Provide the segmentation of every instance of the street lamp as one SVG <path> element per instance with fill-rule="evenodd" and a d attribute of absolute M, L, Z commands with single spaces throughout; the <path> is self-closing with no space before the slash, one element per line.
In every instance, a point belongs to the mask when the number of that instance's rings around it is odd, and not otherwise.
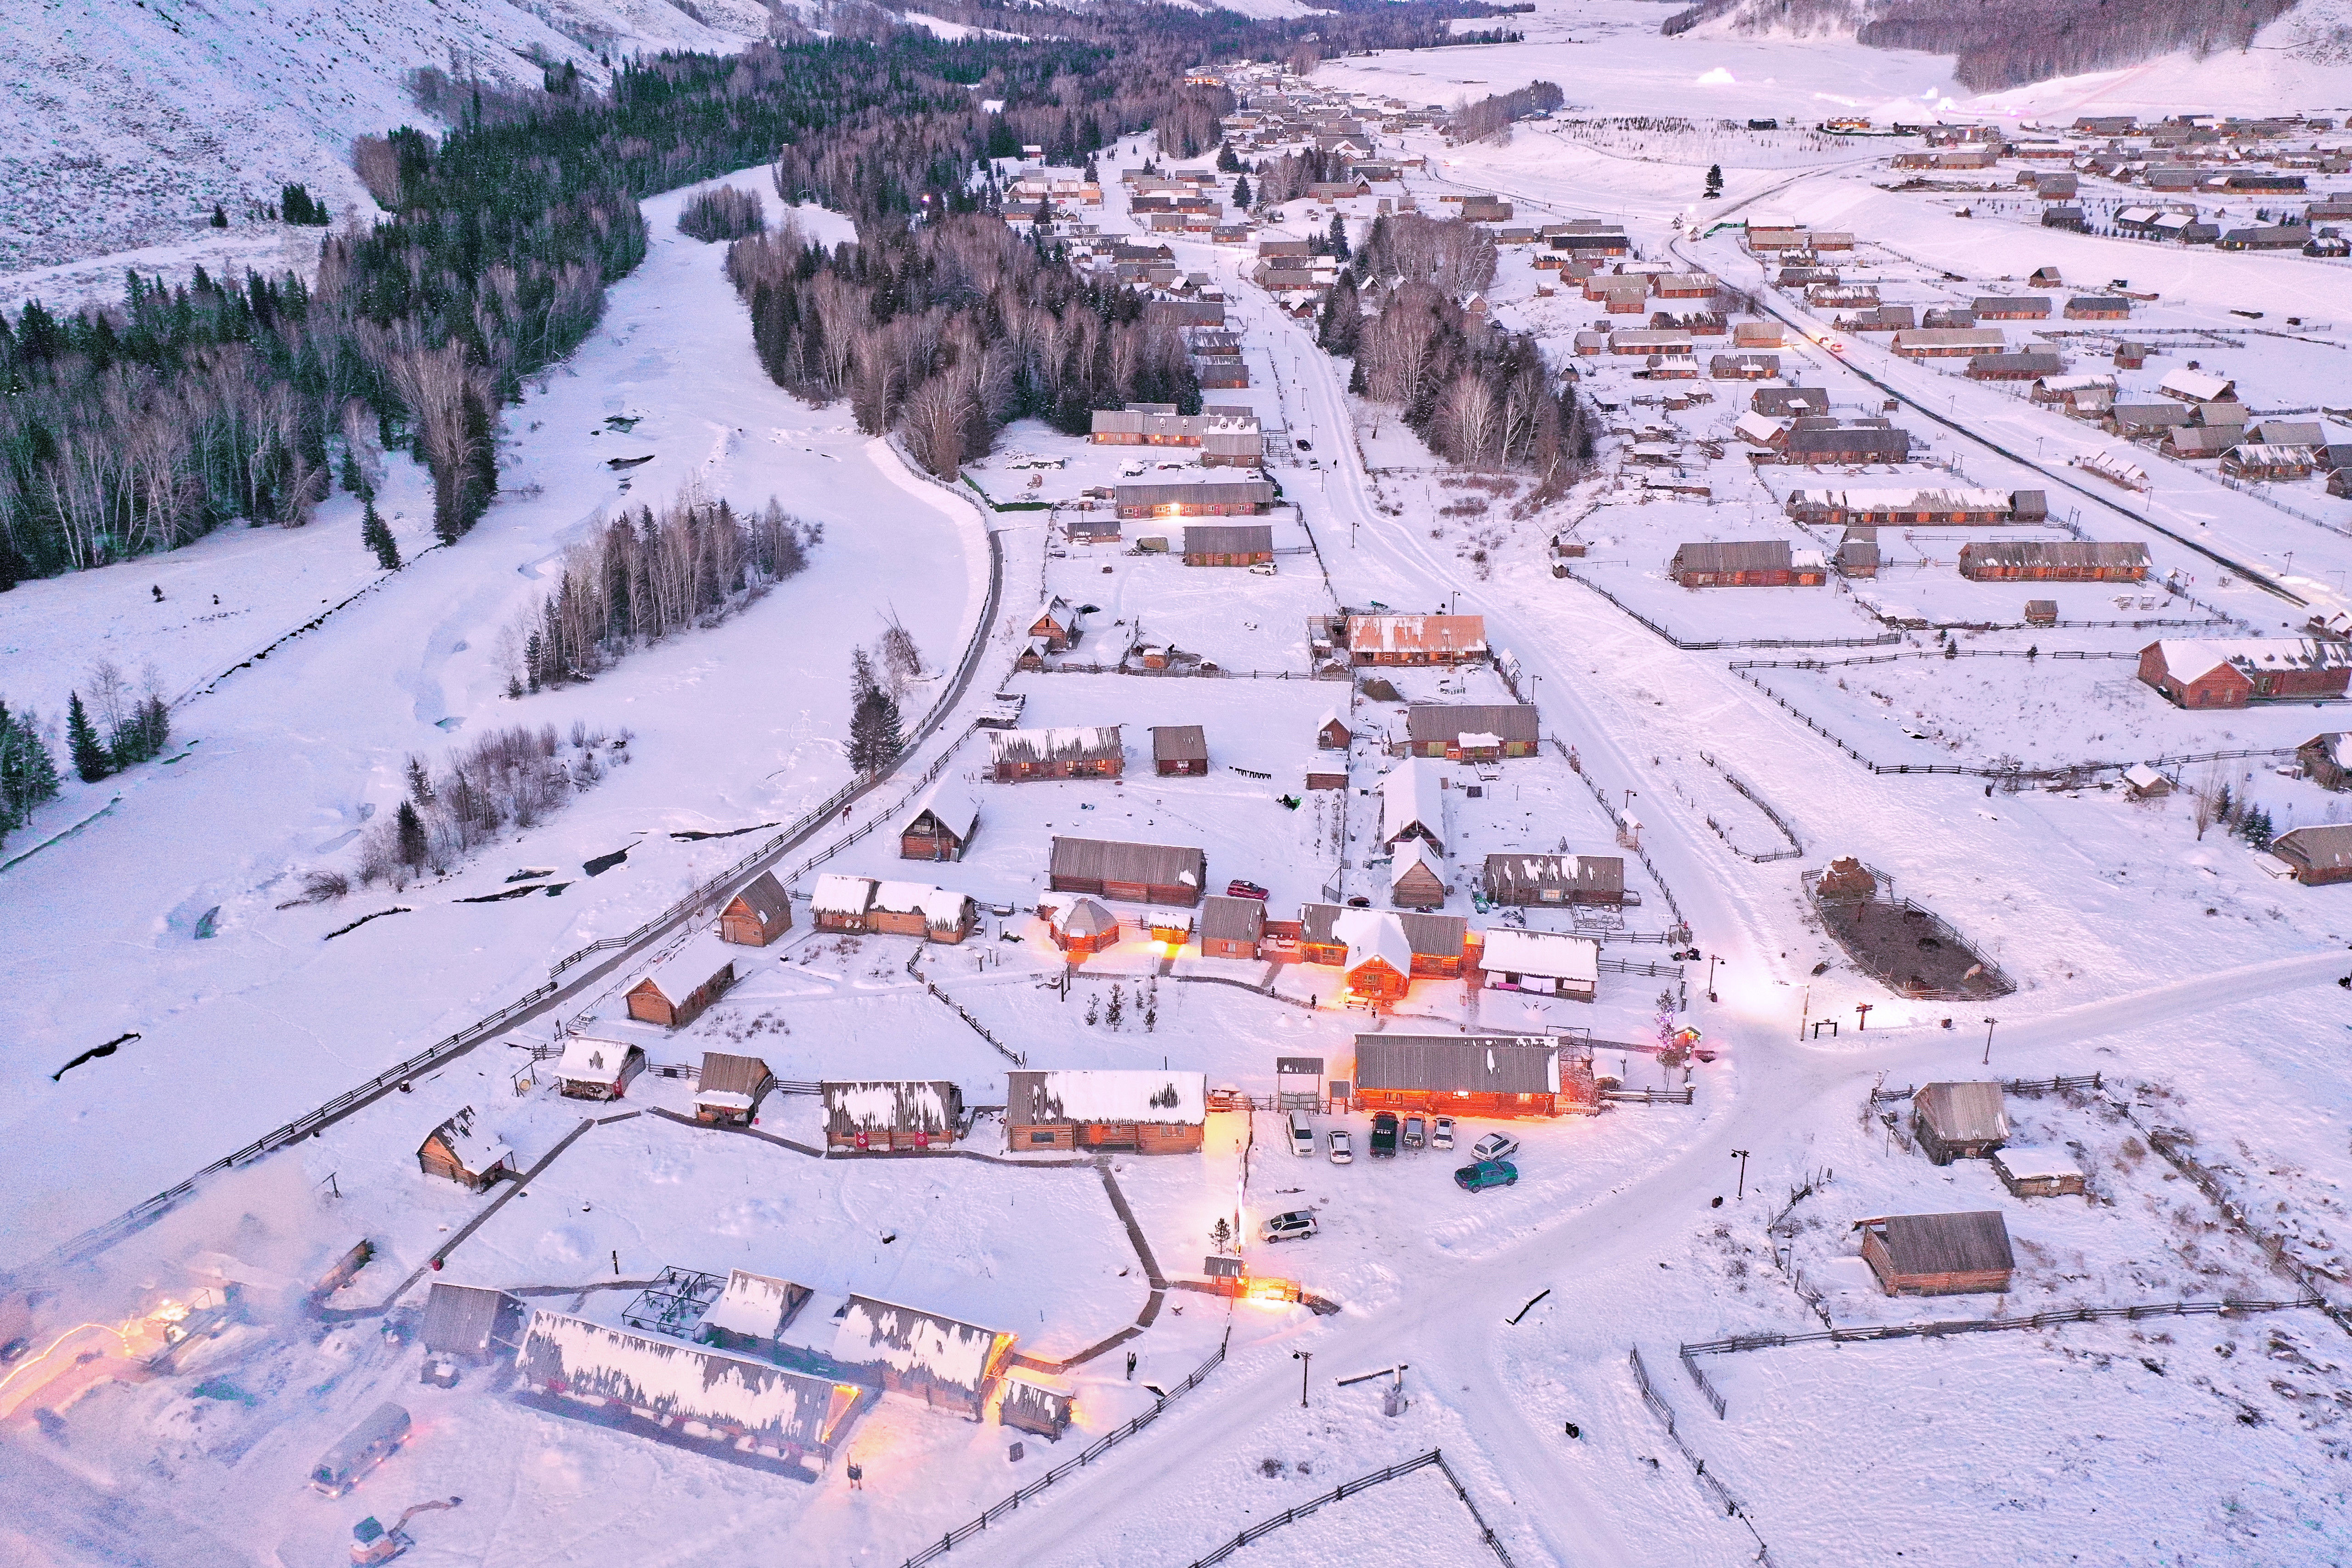
<path fill-rule="evenodd" d="M 1710 954 L 1708 962 L 1710 966 L 1707 985 L 1707 996 L 1711 1003 L 1718 1000 L 1714 984 L 1716 969 L 1721 961 L 1719 955 Z"/>
<path fill-rule="evenodd" d="M 1729 1152 L 1732 1157 L 1737 1158 L 1740 1163 L 1736 1200 L 1744 1200 L 1744 1181 L 1746 1165 L 1750 1152 L 1744 1150 L 1734 1150 Z"/>
<path fill-rule="evenodd" d="M 1988 1026 L 1982 1065 L 1990 1066 L 1990 1052 L 1996 1019 L 1990 1016 L 1983 1018 Z"/>
<path fill-rule="evenodd" d="M 1306 1409 L 1308 1405 L 1308 1373 L 1313 1352 L 1293 1351 L 1292 1355 L 1302 1362 L 1301 1407 Z"/>

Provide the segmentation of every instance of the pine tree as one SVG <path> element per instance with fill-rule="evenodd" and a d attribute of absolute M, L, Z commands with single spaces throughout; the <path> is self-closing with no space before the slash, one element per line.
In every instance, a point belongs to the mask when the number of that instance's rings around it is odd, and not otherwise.
<path fill-rule="evenodd" d="M 1252 191 L 1245 175 L 1236 175 L 1232 193 L 1232 199 L 1236 208 L 1246 209 L 1252 205 Z"/>
<path fill-rule="evenodd" d="M 396 845 L 398 858 L 403 865 L 414 868 L 423 867 L 428 854 L 428 840 L 423 819 L 411 801 L 404 799 L 398 805 L 396 822 Z"/>
<path fill-rule="evenodd" d="M 408 800 L 420 806 L 431 803 L 436 796 L 425 764 L 420 757 L 413 754 L 408 757 L 405 767 Z"/>
<path fill-rule="evenodd" d="M 210 226 L 216 228 L 227 228 L 228 220 L 223 205 L 217 203 L 214 206 L 210 219 Z"/>
<path fill-rule="evenodd" d="M 77 690 L 70 697 L 68 722 L 68 742 L 72 763 L 79 777 L 85 783 L 96 783 L 112 771 L 109 754 Z"/>
<path fill-rule="evenodd" d="M 402 562 L 396 540 L 378 512 L 371 495 L 363 500 L 362 541 L 365 545 L 376 554 L 381 568 L 387 571 L 398 568 Z"/>
<path fill-rule="evenodd" d="M 339 480 L 347 493 L 360 495 L 367 489 L 365 478 L 359 466 L 354 447 L 346 443 L 343 450 L 339 469 Z"/>
<path fill-rule="evenodd" d="M 853 712 L 850 731 L 849 759 L 860 773 L 877 774 L 896 758 L 901 748 L 900 716 L 897 703 L 883 690 L 877 689 L 869 690 L 858 700 Z"/>
<path fill-rule="evenodd" d="M 57 795 L 59 782 L 56 765 L 39 732 L 37 716 L 30 709 L 11 716 L 4 702 L 0 702 L 0 819 L 21 823 L 37 805 Z"/>
<path fill-rule="evenodd" d="M 1221 144 L 1215 166 L 1219 172 L 1228 174 L 1238 174 L 1242 167 L 1241 162 L 1229 143 Z"/>
<path fill-rule="evenodd" d="M 880 689 L 880 682 L 877 676 L 871 656 L 863 647 L 856 647 L 852 653 L 852 686 L 853 706 L 859 704 Z"/>
<path fill-rule="evenodd" d="M 1334 212 L 1329 227 L 1328 241 L 1330 254 L 1341 261 L 1349 260 L 1351 253 L 1347 235 L 1344 217 L 1339 214 Z"/>
<path fill-rule="evenodd" d="M 1723 174 L 1719 164 L 1715 164 L 1710 166 L 1706 176 L 1705 195 L 1709 198 L 1720 197 L 1723 190 Z"/>

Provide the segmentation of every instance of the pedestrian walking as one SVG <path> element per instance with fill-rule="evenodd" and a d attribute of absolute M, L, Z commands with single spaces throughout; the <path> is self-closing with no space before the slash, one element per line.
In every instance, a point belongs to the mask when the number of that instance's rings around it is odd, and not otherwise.
<path fill-rule="evenodd" d="M 1131 1352 L 1127 1354 L 1126 1361 L 1127 1381 L 1132 1382 L 1138 1364 L 1138 1357 L 1135 1352 Z"/>
<path fill-rule="evenodd" d="M 845 1468 L 850 1489 L 862 1491 L 864 1473 L 861 1466 L 853 1461 Z"/>

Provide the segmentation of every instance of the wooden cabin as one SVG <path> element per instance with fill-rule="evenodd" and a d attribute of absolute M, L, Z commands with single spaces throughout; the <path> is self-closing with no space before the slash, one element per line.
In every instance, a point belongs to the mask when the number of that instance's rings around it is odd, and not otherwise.
<path fill-rule="evenodd" d="M 434 1281 L 427 1296 L 418 1340 L 428 1358 L 453 1358 L 480 1365 L 494 1359 L 501 1347 L 512 1348 L 519 1337 L 524 1311 L 519 1300 L 503 1291 Z"/>
<path fill-rule="evenodd" d="M 633 1019 L 677 1029 L 689 1024 L 735 983 L 734 956 L 714 932 L 698 933 L 629 988 L 625 995 L 628 1013 Z"/>
<path fill-rule="evenodd" d="M 999 1424 L 1055 1441 L 1067 1430 L 1073 1420 L 1075 1395 L 1043 1380 L 1039 1375 L 1016 1366 L 1003 1374 L 1003 1392 L 999 1406 Z"/>
<path fill-rule="evenodd" d="M 1052 891 L 1087 894 L 1122 901 L 1191 907 L 1199 903 L 1206 880 L 1205 853 L 1195 847 L 1150 845 L 1055 836 L 1052 840 L 1049 866 L 1049 887 Z"/>
<path fill-rule="evenodd" d="M 890 1152 L 947 1147 L 956 1140 L 962 1123 L 963 1105 L 959 1086 L 948 1080 L 826 1081 L 821 1086 L 829 1148 L 871 1152 Z"/>
<path fill-rule="evenodd" d="M 2004 540 L 1964 542 L 1958 555 L 1958 572 L 1969 581 L 2009 581 L 2120 583 L 2145 583 L 2150 570 L 2147 548 L 2139 542 Z"/>
<path fill-rule="evenodd" d="M 1853 1221 L 1853 1228 L 1863 1232 L 1861 1251 L 1886 1295 L 1921 1296 L 2007 1292 L 2013 1278 L 2014 1258 L 2003 1215 L 1996 1210 L 1957 1214 L 1885 1216 Z"/>
<path fill-rule="evenodd" d="M 1598 1110 L 1600 1102 L 1588 1055 L 1553 1037 L 1497 1034 L 1453 1036 L 1384 1033 L 1357 1035 L 1353 1092 L 1356 1110 L 1500 1118 L 1541 1117 Z"/>
<path fill-rule="evenodd" d="M 1069 599 L 1057 595 L 1048 599 L 1025 634 L 1048 653 L 1066 652 L 1082 639 L 1081 614 Z"/>
<path fill-rule="evenodd" d="M 962 942 L 979 924 L 977 902 L 968 895 L 928 884 L 887 880 L 877 883 L 866 916 L 867 928 L 877 933 L 916 937 L 951 945 Z"/>
<path fill-rule="evenodd" d="M 976 833 L 980 811 L 977 796 L 958 779 L 945 776 L 926 788 L 914 800 L 898 826 L 899 853 L 902 859 L 940 862 L 961 860 Z"/>
<path fill-rule="evenodd" d="M 873 901 L 878 886 L 877 879 L 839 873 L 822 873 L 815 880 L 811 898 L 813 921 L 818 931 L 857 935 L 869 930 Z"/>
<path fill-rule="evenodd" d="M 646 1058 L 642 1048 L 633 1044 L 586 1036 L 574 1036 L 568 1038 L 555 1073 L 562 1096 L 593 1100 L 614 1100 L 623 1098 L 629 1083 L 646 1068 Z"/>
<path fill-rule="evenodd" d="M 1010 1152 L 1127 1148 L 1146 1154 L 1198 1152 L 1203 1145 L 1207 1097 L 1205 1075 L 1198 1071 L 1135 1069 L 1046 1070 L 1013 1069 L 1006 1073 L 1008 1102 L 1004 1115 Z"/>
<path fill-rule="evenodd" d="M 1330 966 L 1343 966 L 1349 963 L 1350 916 L 1394 921 L 1402 927 L 1411 953 L 1410 974 L 1415 978 L 1460 979 L 1473 942 L 1466 918 L 1447 914 L 1352 910 L 1323 902 L 1303 905 L 1297 937 L 1300 961 Z M 1276 935 L 1276 922 L 1268 921 L 1268 935 Z"/>
<path fill-rule="evenodd" d="M 1209 755 L 1202 725 L 1155 726 L 1150 729 L 1156 773 L 1161 776 L 1196 776 L 1209 773 Z"/>
<path fill-rule="evenodd" d="M 2352 732 L 2332 731 L 2318 734 L 2302 743 L 2296 750 L 2296 757 L 2305 774 L 2323 788 L 2332 791 L 2342 791 L 2352 787 Z"/>
<path fill-rule="evenodd" d="M 1671 579 L 1685 587 L 1822 585 L 1827 580 L 1827 561 L 1818 550 L 1794 550 L 1787 540 L 1685 542 L 1678 547 L 1667 568 Z"/>
<path fill-rule="evenodd" d="M 2259 701 L 2344 698 L 2352 670 L 2352 649 L 2333 642 L 2284 637 L 2226 641 L 2158 640 L 2140 651 L 2138 678 L 2182 708 L 2235 708 Z"/>
<path fill-rule="evenodd" d="M 1346 619 L 1346 645 L 1350 663 L 1357 666 L 1430 666 L 1485 662 L 1490 656 L 1482 616 L 1351 614 Z"/>
<path fill-rule="evenodd" d="M 470 1106 L 463 1108 L 434 1130 L 418 1148 L 417 1156 L 422 1173 L 451 1180 L 476 1192 L 482 1192 L 499 1180 L 518 1177 L 519 1168 L 514 1153 L 505 1142 L 476 1128 L 477 1113 Z"/>
<path fill-rule="evenodd" d="M 761 1099 L 774 1088 L 775 1078 L 762 1058 L 713 1051 L 705 1051 L 693 1098 L 696 1120 L 705 1125 L 742 1127 L 752 1124 Z"/>
<path fill-rule="evenodd" d="M 1984 1159 L 2001 1147 L 2011 1132 L 2000 1084 L 1996 1082 L 1937 1082 L 1919 1089 L 1913 1097 L 1913 1130 L 1932 1163 L 1948 1165 L 1956 1158 Z"/>
<path fill-rule="evenodd" d="M 731 899 L 720 912 L 718 928 L 719 939 L 733 945 L 765 946 L 791 929 L 793 920 L 789 895 L 772 872 L 763 872 Z"/>
<path fill-rule="evenodd" d="M 1445 852 L 1446 828 L 1444 807 L 1449 791 L 1447 775 L 1437 763 L 1419 757 L 1410 757 L 1382 778 L 1379 786 L 1381 801 L 1378 842 L 1383 850 L 1392 852 L 1408 841 L 1424 841 L 1442 858 Z"/>
<path fill-rule="evenodd" d="M 1102 904 L 1092 898 L 1079 897 L 1065 900 L 1044 900 L 1040 911 L 1045 915 L 1053 941 L 1069 962 L 1076 963 L 1115 945 L 1121 936 L 1118 920 Z"/>
<path fill-rule="evenodd" d="M 852 1294 L 831 1346 L 831 1360 L 843 1365 L 864 1368 L 877 1375 L 885 1391 L 979 1421 L 1014 1342 L 1013 1334 L 979 1327 L 881 1300 Z"/>
<path fill-rule="evenodd" d="M 1262 900 L 1213 895 L 1203 899 L 1199 931 L 1202 956 L 1254 960 L 1260 956 L 1260 947 L 1265 932 L 1265 903 Z"/>
<path fill-rule="evenodd" d="M 1479 961 L 1486 988 L 1515 991 L 1590 1003 L 1596 997 L 1600 944 L 1592 938 L 1499 927 L 1486 932 Z"/>
<path fill-rule="evenodd" d="M 1428 840 L 1415 837 L 1404 840 L 1394 851 L 1390 874 L 1391 902 L 1395 907 L 1428 910 L 1442 907 L 1448 894 L 1443 858 Z"/>
<path fill-rule="evenodd" d="M 1336 711 L 1327 712 L 1318 723 L 1317 733 L 1317 744 L 1319 749 L 1346 751 L 1353 739 L 1352 732 Z"/>
<path fill-rule="evenodd" d="M 773 1358 L 780 1346 L 782 1333 L 814 1293 L 810 1288 L 794 1282 L 733 1268 L 719 1298 L 696 1326 L 695 1336 L 698 1342 L 725 1350 Z"/>
<path fill-rule="evenodd" d="M 1181 557 L 1187 566 L 1244 567 L 1274 561 L 1273 531 L 1271 523 L 1247 524 L 1188 524 L 1183 528 Z"/>
<path fill-rule="evenodd" d="M 1622 857 L 1516 852 L 1486 855 L 1482 870 L 1482 886 L 1488 901 L 1505 906 L 1584 905 L 1619 907 L 1628 902 L 1624 882 L 1624 861 Z"/>
<path fill-rule="evenodd" d="M 2296 881 L 2305 885 L 2321 885 L 2352 880 L 2352 825 L 2335 824 L 2295 827 L 2275 837 L 2268 853 L 2293 868 Z"/>
<path fill-rule="evenodd" d="M 1386 1005 L 1402 1000 L 1409 991 L 1413 964 L 1412 948 L 1397 916 L 1389 912 L 1350 909 L 1335 922 L 1335 932 L 1346 944 L 1341 964 L 1347 993 L 1353 998 Z"/>
<path fill-rule="evenodd" d="M 1457 761 L 1489 761 L 1532 756 L 1539 745 L 1539 714 L 1534 705 L 1522 703 L 1478 704 L 1447 704 L 1415 702 L 1408 706 L 1406 748 L 1408 755 Z"/>
<path fill-rule="evenodd" d="M 1124 752 L 1120 725 L 1076 726 L 1045 730 L 993 730 L 989 736 L 992 780 L 1000 784 L 1034 780 L 1118 777 L 1123 773 Z"/>
<path fill-rule="evenodd" d="M 541 1309 L 530 1320 L 517 1364 L 522 1386 L 516 1400 L 532 1407 L 674 1444 L 698 1426 L 733 1459 L 810 1480 L 820 1476 L 873 1399 L 866 1387 L 671 1340 L 649 1337 Z"/>
<path fill-rule="evenodd" d="M 2036 1148 L 2004 1148 L 1991 1155 L 1992 1168 L 2011 1194 L 2022 1198 L 2084 1194 L 2085 1175 L 2069 1157 L 2056 1151 Z"/>

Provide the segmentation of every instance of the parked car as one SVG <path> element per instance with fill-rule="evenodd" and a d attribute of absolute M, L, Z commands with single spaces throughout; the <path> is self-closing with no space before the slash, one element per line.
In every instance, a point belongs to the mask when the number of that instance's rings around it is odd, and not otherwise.
<path fill-rule="evenodd" d="M 1373 1158 L 1393 1158 L 1397 1152 L 1399 1131 L 1399 1120 L 1392 1112 L 1381 1111 L 1373 1116 L 1369 1152 Z"/>
<path fill-rule="evenodd" d="M 1314 1151 L 1314 1140 L 1310 1123 L 1303 1111 L 1294 1111 L 1289 1114 L 1287 1124 L 1290 1144 L 1294 1155 L 1310 1158 Z"/>
<path fill-rule="evenodd" d="M 1332 1129 L 1328 1135 L 1328 1156 L 1331 1163 L 1340 1164 L 1352 1163 L 1352 1141 L 1349 1132 L 1339 1129 Z"/>
<path fill-rule="evenodd" d="M 1475 1159 L 1482 1163 L 1501 1160 L 1518 1152 L 1520 1145 L 1517 1139 L 1502 1132 L 1493 1132 L 1481 1137 L 1473 1146 L 1471 1152 Z"/>
<path fill-rule="evenodd" d="M 1438 1116 L 1432 1121 L 1430 1131 L 1430 1147 L 1440 1150 L 1451 1150 L 1454 1145 L 1455 1121 L 1453 1117 Z"/>
<path fill-rule="evenodd" d="M 1247 879 L 1236 879 L 1229 881 L 1225 896 L 1232 897 L 1255 899 L 1262 901 L 1270 899 L 1268 889 Z"/>
<path fill-rule="evenodd" d="M 1507 1161 L 1483 1160 L 1454 1171 L 1454 1180 L 1465 1191 L 1476 1192 L 1491 1187 L 1514 1185 L 1518 1178 L 1517 1168 Z"/>
<path fill-rule="evenodd" d="M 1312 444 L 1310 440 L 1300 438 L 1295 443 L 1298 449 L 1312 451 Z"/>
<path fill-rule="evenodd" d="M 1278 575 L 1278 568 L 1275 563 L 1254 563 L 1246 569 L 1253 574 L 1270 576 Z"/>
<path fill-rule="evenodd" d="M 1426 1145 L 1425 1121 L 1423 1116 L 1416 1114 L 1405 1117 L 1402 1126 L 1402 1142 L 1405 1149 L 1417 1149 Z"/>
<path fill-rule="evenodd" d="M 1347 900 L 1348 907 L 1358 909 L 1370 909 L 1371 900 L 1368 897 L 1360 895 L 1349 897 Z"/>
<path fill-rule="evenodd" d="M 1265 1221 L 1261 1229 L 1262 1239 L 1269 1244 L 1285 1240 L 1310 1238 L 1318 1233 L 1318 1220 L 1312 1212 L 1301 1210 L 1276 1215 Z"/>

